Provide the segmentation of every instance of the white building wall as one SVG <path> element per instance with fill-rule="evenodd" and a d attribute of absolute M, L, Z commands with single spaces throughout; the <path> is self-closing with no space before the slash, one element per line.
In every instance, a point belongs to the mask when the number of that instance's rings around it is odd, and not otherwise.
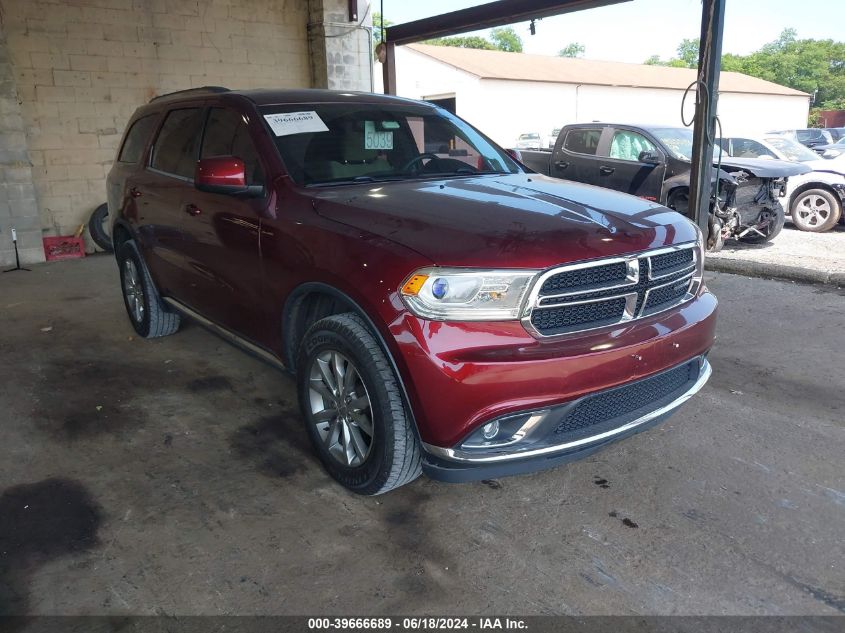
<path fill-rule="evenodd" d="M 544 139 L 554 129 L 570 123 L 605 121 L 682 126 L 681 113 L 682 90 L 482 79 L 404 47 L 398 47 L 396 57 L 398 95 L 418 99 L 455 96 L 457 114 L 506 147 L 513 146 L 521 133 L 538 132 Z M 806 127 L 809 105 L 808 97 L 798 96 L 722 93 L 719 99 L 719 115 L 724 134 L 755 133 L 776 129 L 789 129 Z M 691 93 L 687 98 L 685 114 L 688 119 L 693 116 L 695 95 Z M 376 66 L 377 90 L 381 90 L 381 66 Z"/>

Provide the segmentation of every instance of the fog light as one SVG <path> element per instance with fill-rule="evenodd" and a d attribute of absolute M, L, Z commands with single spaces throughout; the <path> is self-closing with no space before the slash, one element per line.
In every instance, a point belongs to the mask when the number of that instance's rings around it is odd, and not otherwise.
<path fill-rule="evenodd" d="M 498 435 L 499 431 L 499 421 L 494 421 L 483 426 L 482 431 L 484 439 L 488 440 L 492 440 Z"/>

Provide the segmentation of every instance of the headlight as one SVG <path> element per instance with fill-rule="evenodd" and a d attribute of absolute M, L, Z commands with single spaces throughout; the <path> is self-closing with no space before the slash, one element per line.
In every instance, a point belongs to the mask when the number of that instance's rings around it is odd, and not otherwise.
<path fill-rule="evenodd" d="M 407 279 L 400 291 L 402 298 L 412 313 L 419 317 L 436 320 L 474 321 L 515 320 L 519 318 L 520 307 L 533 278 L 539 272 L 535 270 L 485 270 L 431 267 L 417 271 Z"/>
<path fill-rule="evenodd" d="M 822 157 L 827 158 L 833 158 L 840 155 L 842 152 L 838 150 L 830 149 L 823 151 Z"/>

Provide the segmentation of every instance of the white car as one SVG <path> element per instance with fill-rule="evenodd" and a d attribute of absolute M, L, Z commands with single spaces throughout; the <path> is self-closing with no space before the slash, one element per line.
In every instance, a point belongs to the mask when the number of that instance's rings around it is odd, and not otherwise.
<path fill-rule="evenodd" d="M 814 152 L 796 141 L 782 136 L 768 135 L 763 137 L 742 136 L 721 138 L 719 142 L 725 152 L 731 156 L 746 158 L 771 158 L 802 163 L 814 170 L 806 174 L 789 177 L 782 202 L 785 213 L 791 215 L 793 224 L 802 231 L 822 232 L 833 228 L 842 217 L 845 200 L 845 154 L 831 159 L 824 159 Z"/>
<path fill-rule="evenodd" d="M 519 136 L 515 147 L 518 149 L 528 149 L 537 150 L 541 149 L 542 141 L 539 133 L 524 133 Z"/>

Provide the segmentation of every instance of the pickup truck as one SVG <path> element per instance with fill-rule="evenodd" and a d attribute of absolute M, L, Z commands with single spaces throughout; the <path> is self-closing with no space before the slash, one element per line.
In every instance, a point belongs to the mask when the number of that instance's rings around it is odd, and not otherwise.
<path fill-rule="evenodd" d="M 689 128 L 652 125 L 593 123 L 567 125 L 562 128 L 551 152 L 520 150 L 523 164 L 541 174 L 612 189 L 665 205 L 687 216 L 688 210 L 692 147 L 692 132 Z M 717 251 L 729 236 L 753 243 L 771 241 L 784 226 L 784 211 L 778 200 L 784 190 L 787 176 L 810 172 L 809 168 L 789 162 L 730 157 L 723 153 L 720 157 L 714 155 L 714 162 L 719 164 L 720 170 L 713 169 L 713 185 L 718 181 L 722 195 L 718 204 L 711 209 L 711 233 L 707 247 Z"/>
<path fill-rule="evenodd" d="M 659 423 L 700 389 L 711 375 L 707 354 L 714 341 L 717 301 L 703 283 L 703 239 L 695 224 L 652 201 L 530 173 L 471 125 L 433 104 L 373 94 L 308 90 L 240 91 L 211 87 L 163 95 L 141 106 L 131 118 L 108 178 L 109 218 L 126 312 L 136 334 L 147 339 L 176 333 L 186 316 L 296 377 L 303 429 L 324 467 L 337 482 L 358 494 L 379 495 L 422 474 L 445 481 L 488 479 L 546 468 L 586 455 L 614 441 Z"/>

